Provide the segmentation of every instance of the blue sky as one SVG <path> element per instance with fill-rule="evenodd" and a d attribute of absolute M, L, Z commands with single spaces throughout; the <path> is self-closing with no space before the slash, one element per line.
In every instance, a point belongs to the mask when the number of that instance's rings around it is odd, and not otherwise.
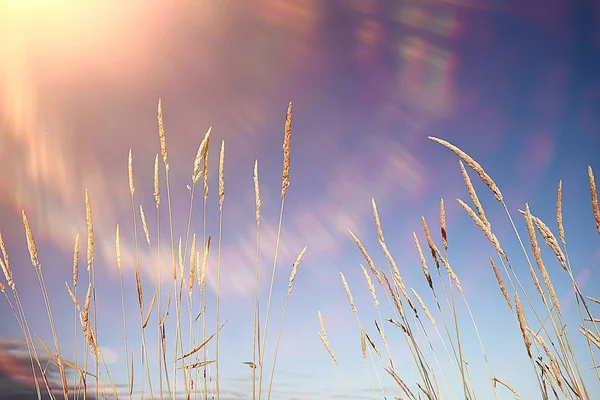
<path fill-rule="evenodd" d="M 84 189 L 89 189 L 95 225 L 99 336 L 117 383 L 126 382 L 114 235 L 117 222 L 121 228 L 130 345 L 139 359 L 139 318 L 135 288 L 131 212 L 127 179 L 127 153 L 133 147 L 136 200 L 146 210 L 154 245 L 156 238 L 152 176 L 154 156 L 160 151 L 156 119 L 157 98 L 162 98 L 171 171 L 175 237 L 185 235 L 189 197 L 187 189 L 196 150 L 207 128 L 212 125 L 210 191 L 207 226 L 215 249 L 218 226 L 217 170 L 219 143 L 226 144 L 221 318 L 230 318 L 221 335 L 222 387 L 234 399 L 248 398 L 250 371 L 242 362 L 252 358 L 252 307 L 255 241 L 252 167 L 258 158 L 263 211 L 260 296 L 266 304 L 279 210 L 284 116 L 288 102 L 293 101 L 291 183 L 286 200 L 271 327 L 277 328 L 291 266 L 302 247 L 309 246 L 290 297 L 277 364 L 274 399 L 334 398 L 341 395 L 330 359 L 319 340 L 317 310 L 323 314 L 331 344 L 355 398 L 370 398 L 371 386 L 360 351 L 360 333 L 337 272 L 345 274 L 368 334 L 378 336 L 371 320 L 378 318 L 358 264 L 365 263 L 346 231 L 350 229 L 360 237 L 379 267 L 387 264 L 378 244 L 371 208 L 372 197 L 377 203 L 388 245 L 408 286 L 417 289 L 431 310 L 435 304 L 422 273 L 411 235 L 416 232 L 425 247 L 421 216 L 426 218 L 439 247 L 439 198 L 445 199 L 448 223 L 449 256 L 478 325 L 494 375 L 512 384 L 525 399 L 538 396 L 518 327 L 504 301 L 487 260 L 493 248 L 454 199 L 469 200 L 455 155 L 426 138 L 431 135 L 450 141 L 478 160 L 500 187 L 521 235 L 526 238 L 525 222 L 517 212 L 526 204 L 556 233 L 554 208 L 558 181 L 563 179 L 563 209 L 568 251 L 575 276 L 586 295 L 598 297 L 600 249 L 590 203 L 586 165 L 600 175 L 600 8 L 591 1 L 474 1 L 434 1 L 424 5 L 390 1 L 268 1 L 182 3 L 75 3 L 37 0 L 20 4 L 9 0 L 0 18 L 0 41 L 4 54 L 0 62 L 0 226 L 31 327 L 50 344 L 51 336 L 38 285 L 30 265 L 19 211 L 25 208 L 34 231 L 65 357 L 72 356 L 74 312 L 63 281 L 70 281 L 73 240 L 78 231 L 85 254 Z M 544 247 L 543 252 L 558 293 L 592 393 L 600 391 L 585 344 L 578 332 L 579 319 L 567 275 Z M 471 176 L 496 234 L 528 289 L 533 290 L 523 255 L 501 206 L 473 172 Z M 468 360 L 479 398 L 491 398 L 487 369 L 463 303 L 458 310 Z M 414 382 L 414 370 L 400 334 L 385 325 L 400 375 Z M 154 261 L 140 236 L 144 301 L 149 305 L 154 281 Z M 434 331 L 428 330 L 446 373 L 449 395 L 460 398 L 460 388 Z M 10 337 L 21 334 L 5 300 L 0 301 L 0 335 Z M 216 258 L 209 259 L 209 321 L 213 321 Z M 165 255 L 169 247 L 164 190 L 160 235 Z M 201 202 L 196 202 L 192 230 L 202 235 Z M 172 292 L 167 256 L 163 266 L 165 287 Z M 82 261 L 79 295 L 82 302 L 87 279 Z M 378 370 L 387 388 L 393 384 L 378 361 Z M 156 335 L 151 335 L 147 346 L 156 349 Z M 276 329 L 269 331 L 269 343 L 274 344 Z M 384 318 L 394 315 L 383 307 Z"/>

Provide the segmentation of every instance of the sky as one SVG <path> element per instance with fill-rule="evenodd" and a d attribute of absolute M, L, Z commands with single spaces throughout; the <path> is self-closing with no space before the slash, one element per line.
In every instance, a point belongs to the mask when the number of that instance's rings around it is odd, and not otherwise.
<path fill-rule="evenodd" d="M 213 237 L 207 275 L 208 297 L 207 320 L 214 331 L 219 213 L 217 170 L 221 140 L 225 143 L 225 194 L 221 256 L 221 321 L 229 320 L 220 333 L 222 399 L 249 399 L 251 374 L 244 362 L 252 359 L 255 228 L 253 165 L 258 160 L 262 210 L 260 234 L 260 299 L 263 318 L 270 285 L 279 216 L 284 125 L 288 102 L 293 102 L 290 185 L 285 202 L 266 359 L 271 361 L 292 263 L 307 245 L 287 307 L 274 380 L 273 399 L 345 399 L 329 356 L 318 338 L 320 310 L 343 375 L 342 385 L 360 399 L 381 396 L 373 367 L 362 360 L 359 329 L 340 280 L 339 270 L 345 274 L 366 332 L 382 347 L 372 320 L 379 319 L 360 268 L 365 262 L 346 230 L 350 229 L 362 240 L 377 265 L 386 269 L 386 259 L 378 244 L 370 199 L 375 198 L 388 246 L 407 286 L 416 289 L 431 310 L 436 305 L 422 272 L 412 236 L 414 231 L 425 247 L 421 216 L 425 217 L 439 248 L 439 201 L 445 199 L 450 258 L 477 324 L 493 374 L 514 386 L 524 399 L 539 397 L 517 324 L 506 304 L 487 260 L 495 251 L 455 199 L 469 200 L 456 155 L 426 138 L 431 135 L 452 142 L 478 161 L 499 186 L 521 236 L 527 238 L 524 220 L 518 213 L 528 202 L 532 213 L 544 220 L 556 235 L 555 204 L 558 181 L 563 180 L 563 211 L 568 252 L 574 275 L 584 294 L 600 298 L 600 243 L 592 212 L 587 176 L 588 164 L 600 176 L 600 4 L 591 1 L 435 0 L 425 2 L 390 0 L 283 0 L 144 2 L 6 0 L 0 3 L 0 227 L 30 327 L 48 345 L 53 339 L 38 282 L 29 258 L 20 211 L 26 211 L 35 237 L 63 356 L 74 360 L 74 342 L 84 344 L 75 312 L 64 284 L 71 281 L 74 235 L 81 234 L 79 301 L 83 303 L 87 282 L 84 190 L 90 195 L 95 234 L 98 340 L 115 383 L 127 385 L 118 270 L 115 253 L 115 228 L 120 225 L 129 346 L 138 361 L 136 388 L 141 381 L 139 315 L 135 285 L 135 246 L 127 169 L 128 151 L 132 148 L 141 273 L 145 304 L 151 304 L 154 283 L 161 279 L 163 304 L 172 287 L 166 187 L 162 180 L 160 278 L 157 273 L 157 230 L 153 191 L 153 164 L 160 150 L 156 106 L 161 98 L 168 147 L 173 228 L 176 239 L 186 234 L 193 158 L 207 129 L 211 127 L 207 231 Z M 580 322 L 569 279 L 546 247 L 542 249 L 591 393 L 600 394 L 600 386 L 578 327 Z M 495 232 L 527 288 L 534 291 L 521 248 L 503 209 L 473 171 L 469 173 Z M 479 398 L 493 398 L 487 368 L 464 301 L 458 307 L 465 353 Z M 385 326 L 398 372 L 408 383 L 416 380 L 411 358 L 401 336 L 391 324 Z M 423 322 L 446 374 L 448 398 L 461 398 L 460 386 L 431 324 Z M 8 344 L 23 336 L 5 298 L 0 301 L 0 335 Z M 196 191 L 191 230 L 202 238 L 202 187 Z M 146 211 L 153 249 L 149 251 L 139 224 L 139 204 Z M 376 370 L 390 394 L 395 390 L 379 359 Z M 155 332 L 146 336 L 148 349 L 157 349 Z M 173 312 L 167 319 L 167 336 L 174 335 Z M 4 345 L 5 358 L 23 355 Z M 387 304 L 382 307 L 383 318 L 395 318 Z M 183 302 L 183 327 L 188 328 L 188 311 Z M 156 364 L 155 350 L 147 357 Z M 499 398 L 512 398 L 500 389 Z"/>

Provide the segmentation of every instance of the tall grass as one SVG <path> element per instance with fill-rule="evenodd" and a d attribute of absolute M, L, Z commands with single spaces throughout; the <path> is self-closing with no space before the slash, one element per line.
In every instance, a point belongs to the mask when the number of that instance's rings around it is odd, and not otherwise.
<path fill-rule="evenodd" d="M 590 392 L 582 371 L 591 364 L 600 380 L 595 354 L 600 348 L 599 320 L 593 317 L 589 307 L 590 302 L 599 303 L 597 299 L 583 295 L 573 274 L 567 251 L 562 211 L 562 180 L 558 186 L 556 205 L 556 221 L 560 242 L 549 227 L 532 213 L 528 204 L 518 213 L 523 215 L 529 244 L 524 243 L 499 188 L 494 181 L 474 159 L 457 147 L 441 139 L 428 138 L 454 152 L 460 159 L 459 166 L 474 209 L 461 199 L 456 200 L 491 244 L 496 254 L 489 261 L 499 286 L 499 294 L 503 296 L 515 320 L 514 329 L 518 329 L 522 338 L 525 352 L 531 364 L 540 398 L 595 399 L 599 394 Z M 475 330 L 490 378 L 489 383 L 494 397 L 507 394 L 519 398 L 519 394 L 504 377 L 496 375 L 488 360 L 479 330 L 458 277 L 451 266 L 443 199 L 440 205 L 440 228 L 443 253 L 437 246 L 426 221 L 422 218 L 424 232 L 431 259 L 439 274 L 435 280 L 430 272 L 417 235 L 413 233 L 414 241 L 423 272 L 443 325 L 445 337 L 441 335 L 436 322 L 421 296 L 411 288 L 412 296 L 408 293 L 395 261 L 386 245 L 379 216 L 373 199 L 373 209 L 378 240 L 387 261 L 391 282 L 385 272 L 374 265 L 373 259 L 356 235 L 350 231 L 350 235 L 369 266 L 371 273 L 386 296 L 391 311 L 397 319 L 387 318 L 388 322 L 399 328 L 399 334 L 405 338 L 418 373 L 416 382 L 407 383 L 399 375 L 392 361 L 384 369 L 392 377 L 404 397 L 411 399 L 445 399 L 449 395 L 440 389 L 436 375 L 447 378 L 437 362 L 438 354 L 435 350 L 412 299 L 416 300 L 438 336 L 451 361 L 455 377 L 459 380 L 465 399 L 489 398 L 485 395 L 476 393 L 466 359 L 464 334 L 457 318 L 459 307 L 458 297 L 462 298 Z M 501 205 L 521 247 L 536 293 L 529 293 L 523 284 L 522 267 L 505 252 L 488 219 L 464 164 L 468 165 L 481 179 Z M 586 339 L 589 352 L 589 359 L 583 354 L 575 354 L 572 332 L 567 329 L 560 302 L 543 260 L 538 235 L 553 253 L 572 285 L 581 324 L 579 330 Z M 588 166 L 588 173 L 593 217 L 600 234 L 600 214 L 592 169 Z M 377 313 L 382 314 L 376 298 L 376 291 L 368 271 L 360 264 Z M 435 286 L 442 285 L 442 292 L 450 318 L 446 319 Z M 346 282 L 342 273 L 342 284 L 348 296 L 353 314 L 358 315 Z M 535 307 L 534 296 L 540 296 L 543 307 Z M 327 351 L 334 360 L 330 343 L 323 341 Z M 362 323 L 358 320 L 360 335 L 365 335 Z M 526 247 L 531 247 L 533 263 Z M 324 327 L 318 335 L 324 340 Z M 505 278 L 513 294 L 511 299 Z M 496 262 L 502 266 L 502 274 Z M 364 339 L 361 345 L 364 355 Z"/>
<path fill-rule="evenodd" d="M 38 399 L 45 393 L 51 398 L 85 399 L 91 393 L 97 398 L 113 397 L 178 399 L 182 390 L 186 399 L 219 399 L 222 393 L 219 332 L 227 327 L 221 316 L 221 257 L 225 196 L 225 142 L 221 141 L 216 195 L 219 204 L 216 258 L 216 294 L 207 290 L 207 270 L 212 234 L 207 231 L 208 175 L 208 161 L 212 132 L 210 127 L 200 142 L 193 166 L 189 191 L 189 206 L 185 232 L 179 236 L 174 231 L 167 135 L 160 100 L 157 117 L 162 170 L 156 154 L 153 173 L 156 230 L 152 232 L 143 208 L 136 197 L 133 152 L 128 153 L 128 181 L 134 249 L 134 268 L 140 326 L 127 324 L 123 262 L 121 253 L 122 225 L 116 225 L 115 251 L 119 280 L 127 382 L 114 382 L 101 350 L 98 329 L 92 210 L 90 195 L 85 191 L 85 208 L 87 227 L 87 290 L 83 299 L 78 295 L 79 233 L 75 237 L 72 287 L 66 281 L 66 289 L 73 302 L 73 311 L 85 338 L 83 350 L 74 339 L 75 363 L 62 357 L 50 295 L 47 290 L 32 228 L 23 210 L 22 217 L 30 257 L 40 288 L 52 335 L 51 347 L 31 333 L 12 272 L 7 249 L 0 233 L 0 265 L 4 278 L 0 288 L 25 338 Z M 358 263 L 377 318 L 373 324 L 366 322 L 355 301 L 344 272 L 340 271 L 341 282 L 357 325 L 356 341 L 373 398 L 442 399 L 449 397 L 449 385 L 459 386 L 464 399 L 488 398 L 477 392 L 465 347 L 472 345 L 465 338 L 466 326 L 472 324 L 487 369 L 489 390 L 496 399 L 508 395 L 519 398 L 519 394 L 505 376 L 499 375 L 489 361 L 485 348 L 494 345 L 482 337 L 465 293 L 451 261 L 453 247 L 447 231 L 445 202 L 440 200 L 438 237 L 422 217 L 423 234 L 413 233 L 414 245 L 429 293 L 419 292 L 405 281 L 384 235 L 384 226 L 373 198 L 372 205 L 377 240 L 387 266 L 380 268 L 356 234 L 348 231 L 366 265 Z M 516 213 L 509 211 L 500 189 L 479 163 L 457 147 L 441 139 L 429 138 L 457 155 L 471 205 L 458 198 L 458 203 L 492 245 L 489 262 L 499 288 L 497 295 L 502 296 L 514 318 L 512 329 L 518 330 L 523 342 L 522 349 L 529 359 L 540 398 L 594 399 L 582 372 L 591 362 L 594 367 L 600 344 L 599 320 L 592 315 L 590 303 L 600 303 L 597 299 L 583 295 L 573 273 L 568 253 L 562 213 L 562 180 L 558 185 L 556 204 L 557 239 L 551 229 L 533 213 L 528 204 Z M 254 164 L 253 178 L 255 195 L 255 242 L 252 361 L 246 361 L 252 383 L 251 400 L 271 399 L 278 352 L 288 305 L 299 266 L 307 250 L 303 247 L 292 267 L 275 339 L 267 341 L 283 223 L 285 200 L 290 183 L 292 103 L 287 108 L 284 127 L 281 199 L 271 278 L 265 308 L 259 291 L 261 207 L 257 160 Z M 579 332 L 586 340 L 588 353 L 576 354 L 572 329 L 567 329 L 564 312 L 542 256 L 542 241 L 556 258 L 573 288 L 580 324 Z M 503 209 L 521 247 L 526 267 L 507 254 L 494 232 L 466 167 L 477 174 Z M 327 334 L 323 315 L 318 311 L 319 337 L 332 362 L 341 395 L 350 399 L 354 396 Z M 140 225 L 153 263 L 154 286 L 152 295 L 141 285 L 139 231 Z M 168 218 L 172 288 L 162 287 L 161 222 Z M 407 364 L 392 352 L 392 342 L 405 344 L 416 378 L 410 381 L 402 377 L 397 363 Z M 600 234 L 600 214 L 593 171 L 589 167 L 588 172 L 593 218 Z M 44 350 L 59 372 L 59 379 L 51 378 L 39 352 Z M 150 362 L 146 334 L 157 337 L 156 362 Z M 194 214 L 196 185 L 202 183 L 202 212 L 199 217 Z M 514 220 L 518 216 L 524 218 L 528 243 L 523 240 Z M 207 323 L 208 300 L 214 301 L 215 327 Z M 141 349 L 131 349 L 128 339 L 133 334 L 140 335 Z M 525 279 L 531 279 L 536 292 L 526 291 Z M 272 345 L 273 360 L 265 360 L 266 348 Z M 165 188 L 167 208 L 161 207 L 161 193 Z M 201 217 L 202 233 L 191 229 Z M 182 322 L 189 324 L 188 337 L 183 337 Z M 172 324 L 174 336 L 167 336 L 166 324 Z M 88 367 L 88 355 L 93 357 L 94 367 Z M 443 360 L 449 363 L 449 371 L 442 368 Z M 385 360 L 386 366 L 380 369 L 378 360 Z M 467 311 L 469 320 L 458 318 Z M 596 378 L 600 379 L 600 370 L 595 367 Z M 117 383 L 127 388 L 118 392 Z M 94 389 L 89 393 L 90 379 Z"/>

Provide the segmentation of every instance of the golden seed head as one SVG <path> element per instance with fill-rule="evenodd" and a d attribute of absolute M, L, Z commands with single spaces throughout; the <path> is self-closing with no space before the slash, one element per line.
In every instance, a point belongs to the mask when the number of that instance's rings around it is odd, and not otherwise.
<path fill-rule="evenodd" d="M 94 235 L 92 217 L 91 208 L 88 190 L 86 188 L 85 193 L 85 197 L 86 219 L 88 233 L 87 260 L 87 267 L 88 273 L 94 261 Z"/>
<path fill-rule="evenodd" d="M 372 206 L 374 217 L 377 232 L 379 239 L 379 240 L 384 241 L 384 237 L 383 234 L 380 220 L 375 200 L 372 197 Z"/>
<path fill-rule="evenodd" d="M 598 200 L 598 196 L 594 176 L 591 166 L 588 166 L 588 178 L 589 182 L 593 214 L 597 230 L 600 235 L 600 208 Z"/>
<path fill-rule="evenodd" d="M 447 233 L 446 224 L 446 215 L 444 202 L 443 197 L 440 201 L 440 225 L 442 241 L 445 251 L 449 250 L 448 249 Z"/>
<path fill-rule="evenodd" d="M 160 191 L 159 170 L 159 163 L 158 154 L 156 154 L 154 168 L 154 195 L 156 206 L 156 208 L 159 208 L 160 204 Z"/>
<path fill-rule="evenodd" d="M 76 235 L 74 247 L 73 258 L 73 286 L 75 287 L 77 286 L 78 276 L 78 272 L 79 250 L 79 240 L 80 236 L 78 232 Z"/>
<path fill-rule="evenodd" d="M 192 182 L 195 183 L 198 181 L 202 173 L 201 164 L 209 138 L 212 128 L 213 127 L 209 127 L 201 143 L 200 143 L 194 163 L 192 178 Z"/>
<path fill-rule="evenodd" d="M 150 248 L 150 244 L 151 245 L 149 232 L 148 227 L 146 221 L 145 213 L 144 212 L 143 207 L 140 203 L 140 213 L 142 224 L 142 225 L 147 243 Z"/>
<path fill-rule="evenodd" d="M 294 281 L 297 273 L 297 269 L 306 252 L 307 248 L 307 246 L 305 246 L 301 252 L 299 254 L 292 267 L 292 269 L 288 285 L 288 291 L 287 296 L 288 294 L 288 297 L 292 290 Z"/>
<path fill-rule="evenodd" d="M 129 186 L 130 194 L 133 195 L 135 191 L 133 175 L 132 156 L 132 150 L 130 147 L 128 157 L 128 172 Z"/>
<path fill-rule="evenodd" d="M 446 141 L 435 137 L 429 136 L 428 138 L 433 141 L 447 148 L 453 152 L 457 155 L 471 168 L 479 175 L 482 180 L 490 189 L 493 193 L 497 201 L 503 202 L 503 198 L 501 193 L 499 189 L 491 178 L 476 161 L 467 154 L 455 146 Z"/>
<path fill-rule="evenodd" d="M 288 108 L 285 121 L 284 136 L 283 148 L 284 154 L 283 168 L 282 177 L 283 177 L 282 184 L 282 190 L 281 195 L 282 199 L 284 198 L 290 183 L 289 175 L 290 165 L 290 142 L 291 134 L 292 112 L 292 102 L 289 102 Z"/>
<path fill-rule="evenodd" d="M 119 271 L 121 272 L 122 270 L 121 252 L 120 245 L 120 228 L 118 224 L 117 223 L 115 241 L 116 247 L 116 251 L 117 263 Z"/>
<path fill-rule="evenodd" d="M 157 117 L 159 129 L 159 136 L 161 151 L 161 153 L 165 166 L 167 166 L 167 150 L 165 134 L 165 130 L 163 121 L 162 108 L 162 101 L 163 100 L 159 99 L 158 106 L 158 112 Z"/>
<path fill-rule="evenodd" d="M 378 308 L 379 303 L 376 294 L 374 286 L 366 268 L 361 264 L 360 265 L 360 266 L 368 286 L 375 308 Z"/>
<path fill-rule="evenodd" d="M 38 257 L 38 253 L 34 238 L 25 212 L 22 209 L 22 218 L 26 233 L 27 243 L 32 265 L 36 268 L 40 268 L 40 265 Z"/>
<path fill-rule="evenodd" d="M 210 249 L 211 239 L 211 235 L 209 235 L 207 241 L 205 245 L 204 252 L 200 274 L 200 278 L 199 285 L 203 288 L 205 282 L 206 272 L 207 262 Z"/>
<path fill-rule="evenodd" d="M 259 187 L 258 172 L 258 162 L 259 161 L 255 160 L 254 171 L 253 179 L 254 181 L 255 199 L 255 203 L 256 219 L 257 225 L 260 225 L 261 218 L 260 217 L 261 203 Z"/>
<path fill-rule="evenodd" d="M 512 305 L 507 291 L 503 281 L 494 261 L 492 257 L 489 257 L 489 260 L 494 272 L 494 274 L 497 280 L 500 287 L 502 293 L 507 303 L 509 308 L 512 310 Z"/>
<path fill-rule="evenodd" d="M 354 300 L 348 285 L 345 278 L 344 274 L 340 271 L 339 273 L 342 281 L 343 286 L 345 290 L 353 313 L 357 314 L 357 310 L 355 306 Z"/>
<path fill-rule="evenodd" d="M 370 256 L 364 247 L 361 242 L 356 236 L 349 228 L 348 231 L 353 240 L 367 262 L 368 265 L 372 273 L 376 278 L 379 284 L 382 285 L 382 281 L 380 275 L 378 271 L 375 267 L 374 263 Z"/>
<path fill-rule="evenodd" d="M 224 165 L 225 147 L 225 143 L 223 139 L 220 152 L 219 171 L 219 201 L 220 207 L 222 207 L 224 202 L 225 191 L 224 184 Z"/>
<path fill-rule="evenodd" d="M 562 210 L 562 180 L 560 180 L 558 186 L 557 192 L 556 209 L 556 213 L 557 223 L 559 234 L 559 238 L 564 247 L 566 246 L 564 229 L 563 223 Z"/>

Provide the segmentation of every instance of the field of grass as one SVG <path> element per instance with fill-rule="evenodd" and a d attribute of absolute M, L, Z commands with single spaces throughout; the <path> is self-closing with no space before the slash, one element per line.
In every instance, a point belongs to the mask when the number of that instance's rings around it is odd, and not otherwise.
<path fill-rule="evenodd" d="M 73 277 L 65 289 L 73 301 L 73 335 L 85 337 L 84 349 L 74 342 L 75 362 L 60 355 L 68 344 L 59 344 L 51 303 L 53 294 L 46 290 L 43 267 L 25 209 L 22 213 L 28 251 L 40 285 L 53 341 L 45 342 L 30 330 L 22 298 L 12 274 L 9 252 L 0 234 L 0 264 L 4 279 L 0 287 L 24 336 L 38 398 L 53 398 L 219 399 L 223 390 L 220 378 L 220 334 L 229 321 L 220 314 L 222 224 L 226 202 L 225 174 L 226 162 L 225 141 L 213 146 L 210 128 L 198 148 L 188 189 L 190 197 L 186 231 L 174 232 L 167 146 L 161 103 L 158 104 L 159 150 L 154 162 L 154 216 L 152 221 L 136 198 L 134 159 L 130 150 L 128 164 L 131 219 L 134 234 L 136 288 L 123 287 L 120 225 L 115 227 L 115 257 L 119 270 L 122 311 L 117 316 L 122 324 L 128 382 L 117 382 L 101 350 L 101 340 L 97 340 L 96 266 L 94 262 L 93 199 L 85 193 L 87 232 L 74 238 Z M 460 149 L 440 138 L 428 138 L 457 155 L 471 205 L 459 199 L 459 204 L 496 251 L 488 260 L 498 283 L 498 294 L 503 296 L 515 319 L 511 329 L 519 330 L 524 345 L 510 351 L 526 353 L 536 378 L 532 383 L 542 399 L 599 399 L 590 389 L 589 376 L 583 369 L 595 365 L 593 379 L 600 379 L 597 357 L 600 349 L 600 333 L 594 312 L 600 301 L 581 292 L 571 266 L 563 224 L 562 203 L 562 181 L 557 186 L 555 232 L 525 205 L 517 212 L 510 212 L 499 187 L 478 162 Z M 447 236 L 444 200 L 440 202 L 439 221 L 422 221 L 423 233 L 413 233 L 414 245 L 433 301 L 429 308 L 421 295 L 405 282 L 386 242 L 375 200 L 371 201 L 378 242 L 387 265 L 377 265 L 356 234 L 349 230 L 348 240 L 356 243 L 356 255 L 378 319 L 370 327 L 361 319 L 343 271 L 338 274 L 360 331 L 360 344 L 364 365 L 375 374 L 369 377 L 374 398 L 446 399 L 448 384 L 458 385 L 465 399 L 485 398 L 477 394 L 464 350 L 475 345 L 485 360 L 490 390 L 496 399 L 520 397 L 511 384 L 493 373 L 468 300 L 453 269 Z M 257 161 L 254 166 L 256 245 L 254 289 L 253 341 L 252 360 L 239 360 L 247 365 L 252 378 L 252 390 L 247 399 L 270 399 L 288 302 L 298 269 L 308 248 L 301 249 L 292 267 L 281 311 L 272 308 L 285 201 L 290 181 L 290 156 L 292 136 L 292 103 L 285 118 L 280 213 L 268 294 L 259 297 L 261 202 Z M 473 173 L 481 179 L 502 207 L 520 245 L 526 264 L 515 263 L 497 238 L 471 181 Z M 572 285 L 580 327 L 567 329 L 561 305 L 541 252 L 545 245 L 562 268 L 562 278 Z M 219 231 L 213 236 L 206 229 L 210 148 L 219 150 L 218 187 L 209 191 L 219 198 Z M 318 335 L 330 357 L 341 397 L 353 398 L 348 381 L 327 336 L 327 322 L 317 309 L 313 313 L 320 326 Z M 408 381 L 395 368 L 400 361 L 391 350 L 392 339 L 406 347 L 418 380 Z M 155 261 L 155 287 L 143 287 L 140 276 L 139 253 L 147 250 Z M 600 235 L 600 212 L 592 167 L 587 168 L 591 200 L 590 214 Z M 217 285 L 214 293 L 207 288 L 206 275 L 209 254 L 216 254 Z M 139 315 L 126 315 L 125 292 L 137 291 Z M 161 241 L 169 243 L 169 277 L 161 276 Z M 135 358 L 127 339 L 131 334 L 140 335 L 142 358 Z M 466 325 L 475 330 L 478 342 L 465 342 L 461 333 Z M 588 349 L 576 351 L 573 334 L 584 338 Z M 206 312 L 209 296 L 213 296 L 214 318 L 209 320 Z M 192 218 L 199 218 L 204 229 L 196 233 L 192 230 Z M 528 232 L 519 232 L 515 220 L 523 217 Z M 161 224 L 168 224 L 169 236 L 160 238 Z M 396 387 L 391 391 L 382 383 L 390 378 Z M 166 324 L 172 324 L 174 335 L 166 335 Z M 466 311 L 469 319 L 458 319 L 459 310 Z M 448 370 L 441 367 L 442 359 L 450 361 Z M 380 369 L 375 360 L 385 360 L 386 366 Z M 149 336 L 158 346 L 145 345 Z M 148 362 L 151 351 L 158 363 Z M 209 358 L 208 348 L 214 349 L 214 359 Z M 86 267 L 80 272 L 80 255 Z M 526 290 L 532 281 L 536 291 Z M 267 348 L 273 359 L 266 360 Z"/>

